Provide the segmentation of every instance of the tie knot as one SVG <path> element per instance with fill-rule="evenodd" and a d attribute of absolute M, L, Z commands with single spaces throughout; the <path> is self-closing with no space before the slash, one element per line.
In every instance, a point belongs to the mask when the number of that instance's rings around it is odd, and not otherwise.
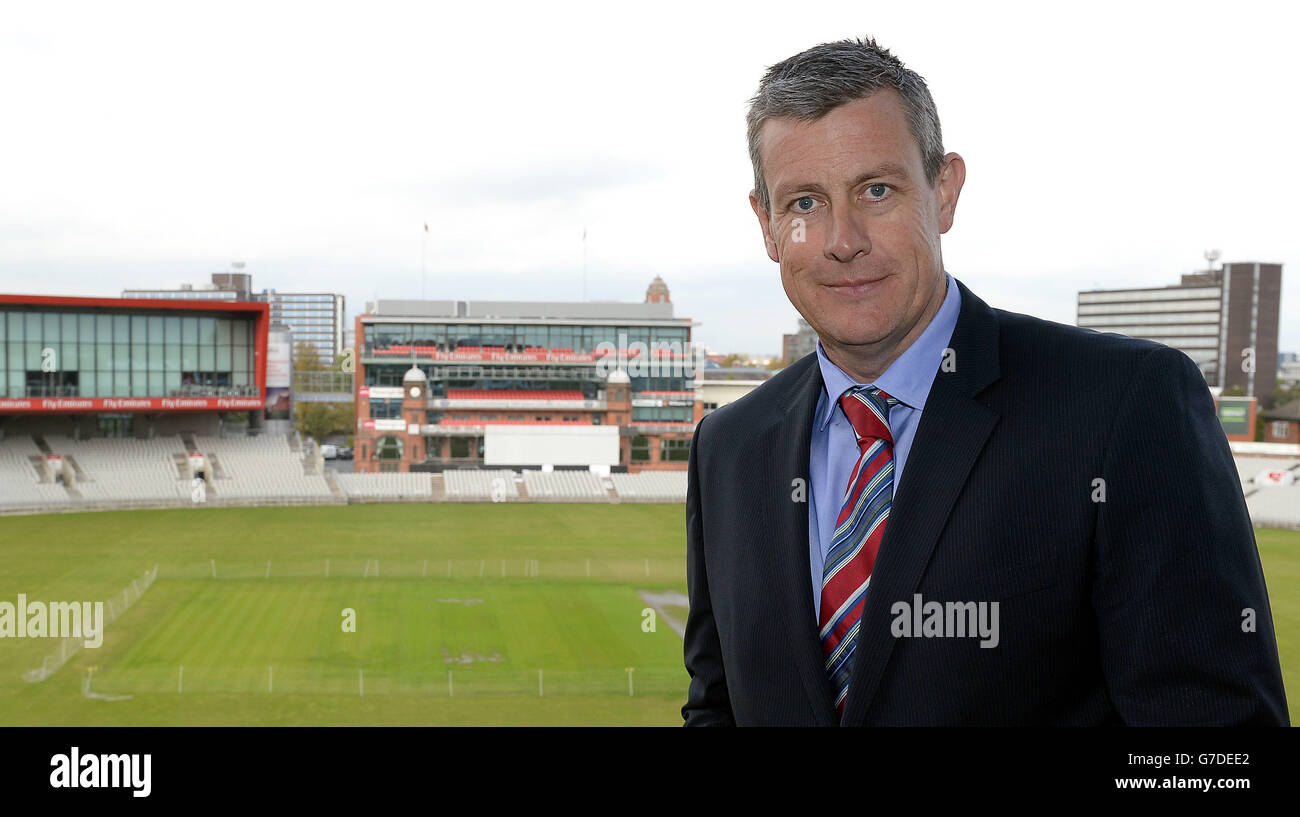
<path fill-rule="evenodd" d="M 839 400 L 842 409 L 853 427 L 860 446 L 864 444 L 869 444 L 876 439 L 884 440 L 892 445 L 893 441 L 889 426 L 889 410 L 900 401 L 876 387 L 858 387 L 847 389 Z"/>

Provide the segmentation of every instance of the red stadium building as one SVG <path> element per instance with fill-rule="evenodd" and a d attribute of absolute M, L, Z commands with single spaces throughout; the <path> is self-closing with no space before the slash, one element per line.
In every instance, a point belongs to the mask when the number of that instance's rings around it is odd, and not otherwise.
<path fill-rule="evenodd" d="M 666 285 L 656 277 L 642 302 L 377 301 L 357 318 L 355 470 L 360 473 L 491 468 L 600 467 L 627 473 L 686 469 L 691 436 L 702 410 L 695 390 L 690 318 L 675 317 Z"/>
<path fill-rule="evenodd" d="M 0 436 L 53 434 L 78 439 L 101 437 L 149 438 L 178 433 L 219 434 L 226 425 L 260 427 L 265 406 L 269 305 L 262 303 L 140 299 L 60 297 L 0 294 Z"/>

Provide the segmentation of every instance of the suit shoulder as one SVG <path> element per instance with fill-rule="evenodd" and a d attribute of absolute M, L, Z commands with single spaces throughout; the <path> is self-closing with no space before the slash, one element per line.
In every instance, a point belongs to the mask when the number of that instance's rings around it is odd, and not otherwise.
<path fill-rule="evenodd" d="M 999 309 L 992 309 L 1000 328 L 999 345 L 1004 364 L 1013 369 L 1027 367 L 1048 371 L 1055 370 L 1064 375 L 1095 378 L 1105 381 L 1131 374 L 1148 357 L 1161 351 L 1186 355 L 1180 351 L 1154 341 L 1058 323 L 1033 316 Z"/>
<path fill-rule="evenodd" d="M 816 353 L 810 353 L 774 375 L 768 380 L 734 401 L 714 410 L 707 416 L 711 438 L 720 433 L 724 434 L 729 430 L 747 430 L 770 418 L 774 412 L 784 411 L 805 381 L 811 370 L 817 367 Z"/>

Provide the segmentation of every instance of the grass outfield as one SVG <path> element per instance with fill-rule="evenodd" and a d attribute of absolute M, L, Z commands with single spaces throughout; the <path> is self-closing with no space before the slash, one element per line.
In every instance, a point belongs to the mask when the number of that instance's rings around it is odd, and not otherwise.
<path fill-rule="evenodd" d="M 684 510 L 681 506 L 520 504 L 508 503 L 129 511 L 0 518 L 0 599 L 107 599 L 158 563 L 158 580 L 106 633 L 102 648 L 82 651 L 44 683 L 27 684 L 19 676 L 40 664 L 55 642 L 46 638 L 0 640 L 0 724 L 678 724 L 687 681 L 680 636 L 662 619 L 644 633 L 640 591 L 684 591 Z M 82 678 L 93 665 L 92 691 L 126 700 L 92 700 L 81 696 Z M 343 632 L 343 609 L 356 611 L 356 633 Z"/>
<path fill-rule="evenodd" d="M 1300 717 L 1295 700 L 1290 697 L 1300 691 L 1300 532 L 1268 529 L 1256 529 L 1255 533 L 1267 585 L 1292 726 L 1296 725 Z"/>
<path fill-rule="evenodd" d="M 0 639 L 0 724 L 607 724 L 678 725 L 686 686 L 679 636 L 661 616 L 653 633 L 642 631 L 643 591 L 684 593 L 684 512 L 681 506 L 510 503 L 191 509 L 0 517 L 0 600 L 117 599 L 124 588 L 157 563 L 158 579 L 124 616 L 107 628 L 103 647 L 78 653 L 48 680 L 32 685 L 21 680 L 56 644 L 50 639 Z M 1266 574 L 1288 690 L 1300 683 L 1300 532 L 1260 530 L 1256 533 Z M 125 700 L 93 700 L 82 696 L 83 680 L 93 666 L 92 692 Z M 356 633 L 342 632 L 343 609 L 356 612 Z M 682 608 L 660 603 L 668 615 L 684 620 Z"/>

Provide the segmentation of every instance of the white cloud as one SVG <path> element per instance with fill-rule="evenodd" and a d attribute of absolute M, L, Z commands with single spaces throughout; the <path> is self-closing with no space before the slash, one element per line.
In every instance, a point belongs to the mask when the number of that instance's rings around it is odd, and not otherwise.
<path fill-rule="evenodd" d="M 234 260 L 245 260 L 258 288 L 342 290 L 356 312 L 367 298 L 419 296 L 423 223 L 430 223 L 426 271 L 432 297 L 575 299 L 582 291 L 582 228 L 587 226 L 587 296 L 637 300 L 656 273 L 667 280 L 680 313 L 701 321 L 700 339 L 718 348 L 772 353 L 795 322 L 745 199 L 751 180 L 744 142 L 744 106 L 766 66 L 820 41 L 871 33 L 927 78 L 940 108 L 947 148 L 964 154 L 969 170 L 956 225 L 943 241 L 947 267 L 993 305 L 1072 323 L 1075 291 L 1094 286 L 1169 285 L 1200 264 L 1203 249 L 1221 247 L 1225 259 L 1284 262 L 1282 349 L 1300 349 L 1300 289 L 1285 280 L 1300 271 L 1293 199 L 1300 173 L 1285 151 L 1297 129 L 1289 52 L 1295 14 L 1285 5 L 1091 4 L 1072 7 L 945 3 L 905 6 L 850 3 L 770 3 L 723 11 L 692 3 L 616 8 L 606 4 L 487 5 L 373 4 L 11 4 L 0 38 L 0 290 L 114 295 L 127 287 L 199 283 Z"/>

